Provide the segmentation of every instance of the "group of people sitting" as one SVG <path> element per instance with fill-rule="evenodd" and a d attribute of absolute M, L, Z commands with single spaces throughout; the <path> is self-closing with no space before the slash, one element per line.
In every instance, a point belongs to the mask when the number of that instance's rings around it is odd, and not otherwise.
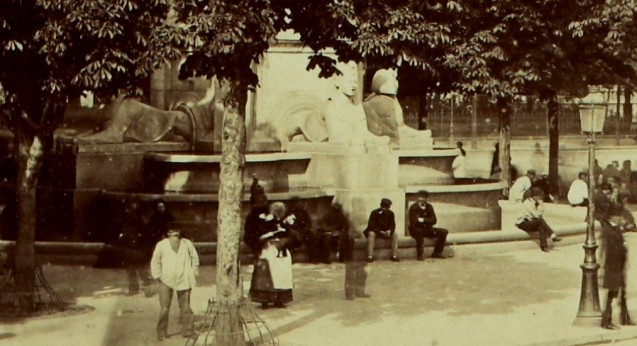
<path fill-rule="evenodd" d="M 620 324 L 625 325 L 636 325 L 629 315 L 626 300 L 626 276 L 627 250 L 622 232 L 636 229 L 634 217 L 626 207 L 629 196 L 626 186 L 626 181 L 621 178 L 619 172 L 615 172 L 618 165 L 615 160 L 611 165 L 614 169 L 609 168 L 605 170 L 599 168 L 595 170 L 593 179 L 601 185 L 593 193 L 594 219 L 601 223 L 601 252 L 600 257 L 603 263 L 603 287 L 608 289 L 606 304 L 602 314 L 601 328 L 614 330 L 620 328 L 612 322 L 612 302 L 615 298 L 619 298 L 620 314 Z M 522 214 L 518 220 L 517 227 L 526 231 L 538 231 L 540 235 L 540 243 L 542 251 L 549 251 L 547 240 L 549 236 L 555 241 L 560 241 L 551 228 L 542 217 L 544 192 L 538 187 L 530 187 L 535 171 L 528 171 L 526 177 L 515 184 L 511 196 L 515 198 L 522 194 Z M 585 171 L 578 173 L 578 178 L 572 183 L 567 196 L 569 203 L 574 207 L 590 207 L 589 191 L 589 174 Z M 623 179 L 630 179 L 630 161 L 624 162 Z M 590 211 L 586 213 L 588 219 Z"/>
<path fill-rule="evenodd" d="M 446 258 L 443 254 L 444 246 L 449 231 L 443 228 L 433 227 L 437 222 L 436 214 L 432 205 L 428 203 L 429 193 L 426 191 L 419 191 L 416 202 L 410 206 L 408 213 L 408 227 L 410 235 L 416 242 L 417 260 L 424 261 L 424 238 L 433 238 L 437 240 L 431 257 L 436 258 Z M 378 209 L 373 210 L 369 217 L 368 225 L 363 233 L 367 239 L 367 262 L 372 262 L 375 260 L 374 255 L 375 240 L 378 238 L 391 240 L 391 260 L 395 262 L 399 262 L 398 249 L 398 235 L 395 231 L 396 226 L 394 213 L 390 209 L 393 202 L 387 198 L 383 198 Z"/>
<path fill-rule="evenodd" d="M 616 214 L 620 215 L 622 222 L 621 227 L 631 230 L 636 229 L 634 217 L 626 207 L 630 197 L 630 192 L 627 187 L 626 181 L 622 180 L 631 175 L 621 175 L 625 178 L 615 175 L 610 175 L 606 176 L 603 172 L 599 176 L 594 178 L 596 182 L 599 178 L 600 188 L 600 192 L 605 191 L 601 188 L 605 187 L 610 191 L 609 198 L 612 203 Z M 589 177 L 588 172 L 584 171 L 578 173 L 578 179 L 574 180 L 570 186 L 567 198 L 570 204 L 575 207 L 584 207 L 588 208 L 589 204 L 589 192 L 588 183 Z M 624 166 L 630 168 L 630 164 Z"/>
<path fill-rule="evenodd" d="M 316 235 L 312 230 L 311 218 L 298 199 L 293 201 L 289 210 L 283 202 L 269 202 L 263 189 L 255 178 L 251 187 L 251 209 L 245 220 L 243 241 L 252 251 L 256 259 L 252 276 L 250 290 L 251 300 L 261 304 L 264 309 L 271 305 L 282 307 L 293 300 L 292 254 L 304 244 L 311 262 L 329 262 L 335 253 L 340 261 L 346 262 L 346 280 L 345 284 L 346 298 L 369 297 L 364 291 L 366 274 L 364 266 L 355 261 L 353 253 L 355 236 L 349 233 L 349 222 L 340 205 L 335 203 L 327 213 L 321 217 Z M 418 200 L 409 208 L 409 233 L 416 241 L 417 260 L 424 261 L 424 238 L 436 238 L 437 242 L 432 257 L 444 259 L 443 252 L 448 230 L 435 227 L 437 220 L 433 206 L 427 202 L 429 195 L 428 191 L 421 191 L 418 195 Z M 367 227 L 363 233 L 367 239 L 367 262 L 373 262 L 376 238 L 391 239 L 392 260 L 398 262 L 398 235 L 395 231 L 396 226 L 394 213 L 390 210 L 392 201 L 383 197 L 379 207 L 371 212 Z"/>
<path fill-rule="evenodd" d="M 349 222 L 345 216 L 340 205 L 334 204 L 331 208 L 322 218 L 320 223 L 321 227 L 315 234 L 312 230 L 312 221 L 301 200 L 293 200 L 289 209 L 281 202 L 270 203 L 263 189 L 255 177 L 251 189 L 251 209 L 245 220 L 244 233 L 244 242 L 252 251 L 256 259 L 250 291 L 252 301 L 261 303 L 264 309 L 271 305 L 281 307 L 293 300 L 292 289 L 292 253 L 305 244 L 308 253 L 309 261 L 330 263 L 333 254 L 337 254 L 340 260 L 344 260 L 346 248 L 343 244 L 348 238 Z"/>

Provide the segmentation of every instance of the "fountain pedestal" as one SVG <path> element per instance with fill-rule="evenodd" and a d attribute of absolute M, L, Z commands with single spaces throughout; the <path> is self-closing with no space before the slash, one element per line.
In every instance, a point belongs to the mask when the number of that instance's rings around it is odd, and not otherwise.
<path fill-rule="evenodd" d="M 159 142 L 150 144 L 136 143 L 102 144 L 86 144 L 68 143 L 63 145 L 59 143 L 51 154 L 47 155 L 40 180 L 40 186 L 38 192 L 38 227 L 43 237 L 38 240 L 75 241 L 93 241 L 102 240 L 99 234 L 107 231 L 101 227 L 112 220 L 108 216 L 108 211 L 99 199 L 104 190 L 117 190 L 121 191 L 132 190 L 144 184 L 144 157 L 149 150 L 168 152 L 182 151 L 188 148 L 188 143 Z"/>
<path fill-rule="evenodd" d="M 352 146 L 323 143 L 289 143 L 287 152 L 297 152 L 308 153 L 312 156 L 306 175 L 307 182 L 310 187 L 316 187 L 331 191 L 334 195 L 334 201 L 341 204 L 351 223 L 351 229 L 357 232 L 361 232 L 366 228 L 368 219 L 371 211 L 379 207 L 381 198 L 389 198 L 393 201 L 392 209 L 395 215 L 396 230 L 400 236 L 404 235 L 405 209 L 405 202 L 404 189 L 399 187 L 398 156 L 393 153 L 389 145 L 362 146 Z"/>

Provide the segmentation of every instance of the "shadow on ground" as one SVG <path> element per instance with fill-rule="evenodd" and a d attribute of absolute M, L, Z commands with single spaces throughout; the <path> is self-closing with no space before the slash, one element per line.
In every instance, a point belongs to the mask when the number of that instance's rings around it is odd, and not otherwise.
<path fill-rule="evenodd" d="M 577 270 L 550 262 L 561 258 L 533 251 L 515 253 L 469 256 L 443 260 L 428 259 L 424 262 L 405 260 L 399 263 L 379 261 L 369 265 L 371 269 L 367 283 L 367 291 L 373 297 L 351 301 L 344 300 L 344 265 L 339 262 L 331 265 L 317 264 L 294 264 L 294 301 L 285 309 L 261 309 L 255 303 L 255 310 L 274 330 L 279 337 L 303 328 L 316 321 L 328 316 L 330 320 L 345 327 L 370 325 L 389 315 L 399 318 L 418 318 L 422 313 L 437 312 L 451 316 L 492 315 L 503 315 L 525 306 L 563 299 L 569 290 L 580 285 L 580 275 Z M 45 266 L 44 271 L 52 286 L 69 303 L 98 304 L 105 319 L 103 345 L 151 345 L 155 343 L 155 328 L 159 306 L 156 295 L 149 299 L 142 294 L 131 297 L 124 296 L 128 286 L 126 272 L 122 269 L 102 269 L 62 266 Z M 200 269 L 198 287 L 193 291 L 192 304 L 197 320 L 201 320 L 206 310 L 208 299 L 214 297 L 215 267 L 206 265 Z M 175 297 L 171 311 L 170 333 L 175 336 L 163 343 L 167 345 L 182 344 L 186 341 L 175 334 L 178 330 L 178 310 Z M 242 266 L 242 278 L 245 283 L 250 283 L 251 266 Z M 95 318 L 92 312 L 86 315 L 88 319 Z"/>
<path fill-rule="evenodd" d="M 261 315 L 267 322 L 269 314 L 277 318 L 289 317 L 293 321 L 277 327 L 274 331 L 280 336 L 302 327 L 329 314 L 331 319 L 339 321 L 345 326 L 367 325 L 378 321 L 386 315 L 408 318 L 427 312 L 436 311 L 454 316 L 505 314 L 523 306 L 565 298 L 568 290 L 579 285 L 579 275 L 573 275 L 573 271 L 542 263 L 522 261 L 509 255 L 496 255 L 486 257 L 439 260 L 428 259 L 425 263 L 413 261 L 404 261 L 399 263 L 379 262 L 372 264 L 367 283 L 367 291 L 373 298 L 345 301 L 343 288 L 344 270 L 343 265 L 328 267 L 305 265 L 303 269 L 295 268 L 295 296 L 294 307 L 289 310 L 262 310 Z M 291 310 L 310 312 L 294 320 Z"/>

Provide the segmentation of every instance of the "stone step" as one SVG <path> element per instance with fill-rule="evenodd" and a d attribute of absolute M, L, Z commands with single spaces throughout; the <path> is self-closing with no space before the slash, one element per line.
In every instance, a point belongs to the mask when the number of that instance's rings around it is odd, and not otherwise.
<path fill-rule="evenodd" d="M 499 210 L 492 210 L 446 203 L 433 203 L 438 221 L 435 227 L 447 228 L 450 233 L 471 232 L 499 229 L 501 220 Z"/>
<path fill-rule="evenodd" d="M 40 264 L 60 264 L 93 266 L 107 249 L 104 243 L 70 242 L 35 242 L 36 262 Z M 445 256 L 454 257 L 458 245 L 520 241 L 535 241 L 536 235 L 527 233 L 518 229 L 506 231 L 494 230 L 475 232 L 449 234 L 445 248 Z M 216 260 L 216 254 L 217 244 L 210 242 L 196 242 L 194 244 L 199 254 L 201 263 L 205 265 L 214 264 Z M 565 225 L 558 225 L 554 229 L 559 236 L 581 235 L 574 240 L 584 241 L 583 235 L 586 231 L 586 225 L 583 221 L 577 224 Z M 399 254 L 403 259 L 415 258 L 415 241 L 410 237 L 400 237 L 399 242 Z M 390 255 L 390 240 L 377 239 L 374 255 L 378 260 L 387 260 Z M 364 260 L 366 256 L 366 239 L 361 238 L 356 239 L 354 256 L 356 260 Z M 252 254 L 245 244 L 241 243 L 240 250 L 240 259 L 242 264 L 249 264 L 254 262 Z M 0 253 L 13 253 L 16 242 L 0 240 Z M 294 253 L 293 258 L 294 262 L 303 262 L 307 261 L 306 249 L 302 248 Z M 425 256 L 429 257 L 433 250 L 434 240 L 425 238 Z M 597 223 L 596 228 L 601 227 Z"/>

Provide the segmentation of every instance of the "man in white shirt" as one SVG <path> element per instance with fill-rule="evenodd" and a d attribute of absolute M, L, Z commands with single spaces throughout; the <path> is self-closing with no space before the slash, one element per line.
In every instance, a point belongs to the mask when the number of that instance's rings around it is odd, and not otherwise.
<path fill-rule="evenodd" d="M 544 191 L 536 186 L 530 189 L 530 197 L 525 200 L 522 204 L 522 213 L 515 224 L 518 228 L 527 232 L 539 232 L 540 246 L 542 251 L 547 252 L 549 251 L 547 239 L 550 236 L 554 242 L 560 241 L 561 240 L 553 231 L 543 218 L 544 207 L 543 203 L 544 195 Z"/>
<path fill-rule="evenodd" d="M 193 312 L 190 306 L 190 296 L 191 290 L 195 285 L 195 278 L 198 274 L 199 258 L 197 252 L 192 243 L 188 239 L 182 238 L 180 230 L 173 225 L 168 225 L 167 237 L 157 243 L 151 261 L 151 272 L 153 279 L 159 280 L 160 315 L 157 327 L 157 340 L 161 341 L 167 338 L 169 314 L 173 291 L 176 291 L 181 317 L 181 332 L 184 337 L 189 338 L 194 335 L 194 323 Z"/>
<path fill-rule="evenodd" d="M 523 201 L 525 192 L 530 189 L 534 180 L 535 180 L 536 174 L 535 170 L 528 170 L 526 175 L 518 178 L 515 182 L 511 187 L 509 191 L 509 201 L 518 203 Z"/>
<path fill-rule="evenodd" d="M 588 207 L 588 183 L 587 185 L 588 173 L 583 171 L 578 174 L 578 179 L 572 182 L 568 192 L 567 198 L 569 202 L 572 206 L 581 206 Z"/>

